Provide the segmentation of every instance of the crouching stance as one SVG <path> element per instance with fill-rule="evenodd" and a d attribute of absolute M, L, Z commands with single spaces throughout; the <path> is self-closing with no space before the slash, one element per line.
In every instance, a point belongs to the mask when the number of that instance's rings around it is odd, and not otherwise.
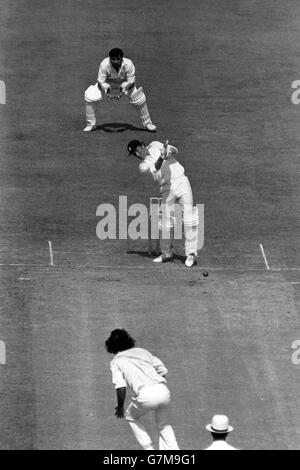
<path fill-rule="evenodd" d="M 83 130 L 87 132 L 96 128 L 96 103 L 101 100 L 104 94 L 111 98 L 120 98 L 123 94 L 128 98 L 130 103 L 136 108 L 141 119 L 143 126 L 149 131 L 155 131 L 156 127 L 151 120 L 144 92 L 142 87 L 137 89 L 135 83 L 135 66 L 131 60 L 123 57 L 123 50 L 114 47 L 109 53 L 109 57 L 105 58 L 100 64 L 97 83 L 88 87 L 85 91 L 84 97 L 85 103 L 87 125 Z"/>
<path fill-rule="evenodd" d="M 111 333 L 105 344 L 108 352 L 115 355 L 110 364 L 112 375 L 112 380 L 116 390 L 118 404 L 116 408 L 115 415 L 119 418 L 125 418 L 128 422 L 135 437 L 144 450 L 152 450 L 154 449 L 151 437 L 140 420 L 143 415 L 150 411 L 154 411 L 156 425 L 159 432 L 159 450 L 175 450 L 179 449 L 173 429 L 168 421 L 167 412 L 168 406 L 170 402 L 170 394 L 165 377 L 168 371 L 162 362 L 145 349 L 135 347 L 135 340 L 123 329 L 115 329 Z M 133 398 L 126 411 L 124 411 L 127 384 L 133 392 Z"/>

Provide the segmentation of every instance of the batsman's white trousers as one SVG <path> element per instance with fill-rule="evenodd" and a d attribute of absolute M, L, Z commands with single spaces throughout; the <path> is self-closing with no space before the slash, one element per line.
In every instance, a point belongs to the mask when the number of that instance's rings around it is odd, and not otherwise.
<path fill-rule="evenodd" d="M 197 234 L 197 226 L 193 225 L 193 195 L 188 177 L 184 175 L 173 180 L 168 184 L 161 187 L 162 207 L 165 223 L 162 227 L 161 252 L 167 256 L 172 256 L 172 238 L 170 234 L 170 228 L 172 225 L 172 216 L 174 213 L 175 202 L 181 205 L 183 213 L 183 220 L 185 240 L 185 255 L 193 254 L 197 256 L 198 241 Z"/>
<path fill-rule="evenodd" d="M 139 444 L 146 450 L 154 449 L 151 438 L 140 419 L 144 414 L 150 411 L 154 411 L 155 415 L 155 420 L 156 426 L 159 432 L 159 450 L 177 450 L 179 449 L 172 426 L 168 422 L 167 413 L 167 409 L 170 402 L 170 392 L 168 388 L 165 384 L 157 384 L 151 386 L 143 387 L 139 392 L 138 396 L 133 398 L 125 413 L 125 418 L 128 422 Z"/>

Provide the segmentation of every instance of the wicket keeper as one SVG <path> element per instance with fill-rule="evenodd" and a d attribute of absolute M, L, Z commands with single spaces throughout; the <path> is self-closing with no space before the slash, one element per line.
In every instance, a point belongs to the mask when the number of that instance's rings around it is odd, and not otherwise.
<path fill-rule="evenodd" d="M 156 131 L 156 126 L 152 123 L 147 104 L 145 94 L 142 87 L 137 88 L 135 82 L 136 82 L 135 73 L 135 67 L 133 63 L 129 58 L 125 58 L 122 49 L 115 48 L 109 51 L 109 57 L 105 58 L 100 64 L 97 82 L 95 85 L 91 85 L 86 89 L 84 94 L 86 117 L 87 124 L 83 130 L 87 132 L 93 131 L 96 127 L 96 104 L 101 100 L 103 95 L 105 96 L 119 98 L 124 95 L 128 98 L 130 103 L 137 109 L 144 128 L 151 132 Z"/>

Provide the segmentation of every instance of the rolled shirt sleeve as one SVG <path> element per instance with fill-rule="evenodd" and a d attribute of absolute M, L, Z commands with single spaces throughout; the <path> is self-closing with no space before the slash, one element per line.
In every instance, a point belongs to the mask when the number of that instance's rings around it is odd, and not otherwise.
<path fill-rule="evenodd" d="M 168 372 L 168 370 L 161 360 L 155 356 L 151 356 L 153 357 L 153 366 L 159 375 L 163 376 L 164 377 Z"/>
<path fill-rule="evenodd" d="M 116 389 L 128 386 L 124 378 L 122 373 L 118 367 L 119 366 L 115 363 L 117 362 L 112 361 L 110 365 L 112 376 L 112 382 L 114 385 L 115 389 Z"/>
<path fill-rule="evenodd" d="M 109 84 L 105 82 L 108 76 L 107 71 L 107 61 L 105 58 L 100 64 L 98 73 L 98 77 L 97 80 L 101 87 L 105 92 L 106 93 L 109 88 Z"/>
<path fill-rule="evenodd" d="M 106 66 L 107 60 L 103 60 L 100 64 L 98 74 L 98 81 L 100 84 L 104 83 L 107 78 L 107 73 Z"/>
<path fill-rule="evenodd" d="M 125 63 L 125 66 L 126 78 L 122 85 L 124 86 L 122 87 L 127 87 L 135 83 L 135 67 L 133 63 L 130 59 L 127 59 Z"/>

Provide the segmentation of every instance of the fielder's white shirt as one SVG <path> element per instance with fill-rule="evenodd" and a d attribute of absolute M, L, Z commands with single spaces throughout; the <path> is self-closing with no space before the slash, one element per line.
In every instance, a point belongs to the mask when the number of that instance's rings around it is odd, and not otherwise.
<path fill-rule="evenodd" d="M 161 168 L 157 171 L 155 168 L 155 164 L 158 159 L 164 152 L 164 144 L 158 141 L 152 141 L 147 147 L 150 154 L 146 156 L 142 163 L 139 164 L 139 168 L 142 173 L 150 171 L 153 176 L 154 180 L 158 182 L 161 187 L 172 183 L 172 181 L 185 174 L 184 167 L 175 159 L 174 155 L 178 153 L 178 149 L 174 146 L 168 145 L 167 150 L 167 159 L 163 161 Z"/>
<path fill-rule="evenodd" d="M 135 83 L 135 67 L 132 61 L 127 58 L 123 58 L 122 63 L 118 72 L 112 67 L 109 56 L 100 63 L 98 75 L 98 82 L 102 85 L 106 83 L 115 83 L 119 84 L 123 83 L 130 84 Z"/>
<path fill-rule="evenodd" d="M 126 387 L 127 385 L 131 388 L 135 395 L 138 395 L 139 389 L 145 386 L 150 386 L 161 383 L 167 383 L 166 379 L 163 376 L 167 374 L 167 369 L 160 359 L 154 356 L 148 351 L 142 348 L 132 348 L 127 350 L 119 352 L 113 359 L 110 364 L 112 375 L 112 381 L 116 388 Z"/>
<path fill-rule="evenodd" d="M 215 441 L 207 448 L 203 450 L 237 450 L 237 449 L 229 445 L 226 441 L 222 440 L 217 440 L 219 441 Z"/>

